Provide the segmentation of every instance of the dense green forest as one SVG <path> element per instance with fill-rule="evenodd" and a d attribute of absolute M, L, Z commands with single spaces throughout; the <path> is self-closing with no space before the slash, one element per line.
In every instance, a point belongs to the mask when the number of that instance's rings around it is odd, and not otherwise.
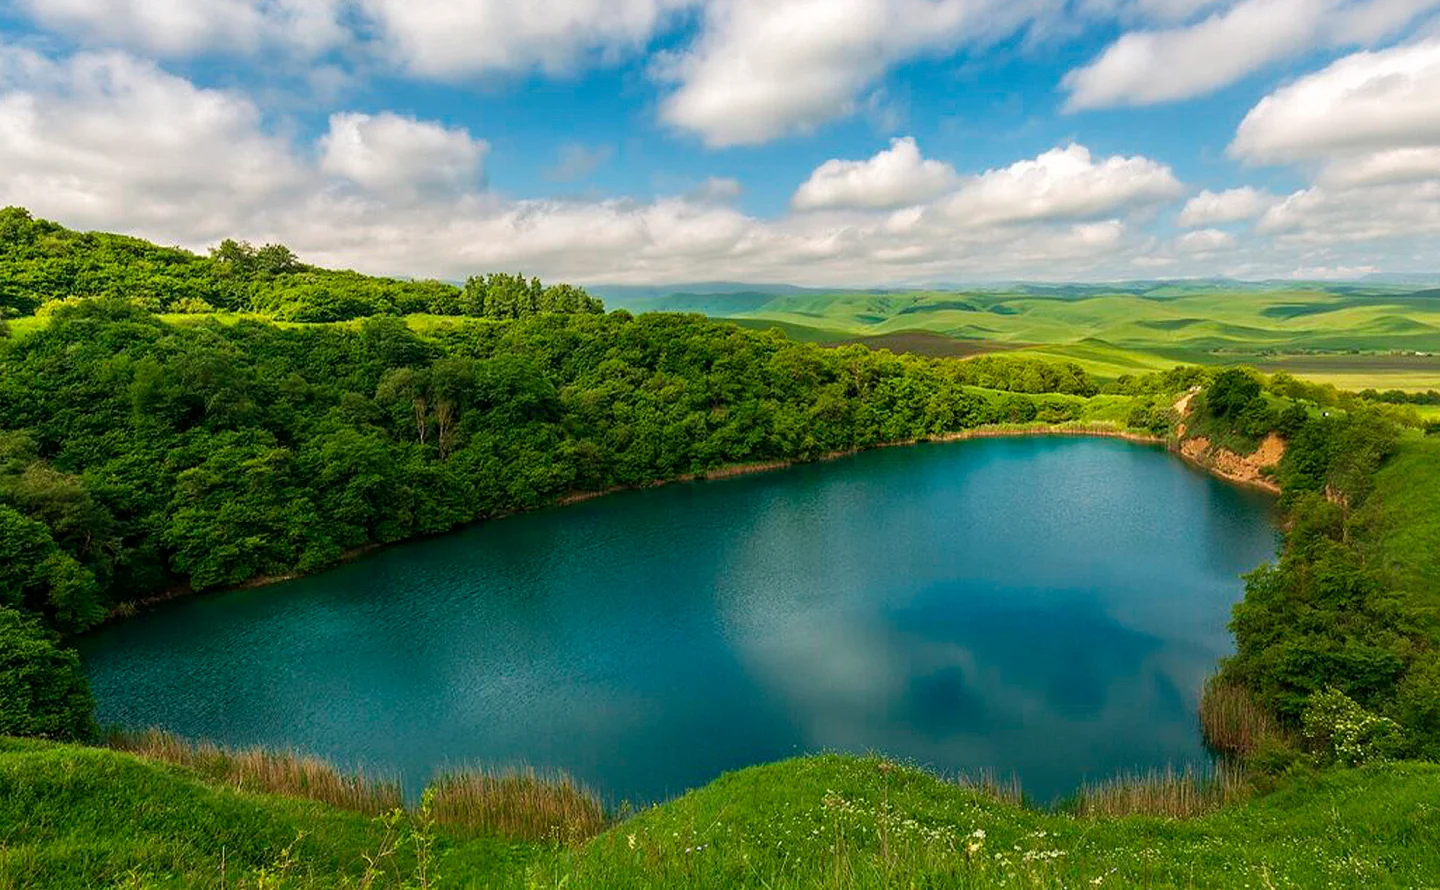
<path fill-rule="evenodd" d="M 304 264 L 286 247 L 275 243 L 259 247 L 226 239 L 205 258 L 181 249 L 161 247 L 139 239 L 113 234 L 76 232 L 13 207 L 0 210 L 0 318 L 30 315 L 72 301 L 100 297 L 117 298 L 156 312 L 205 314 L 220 310 L 258 313 L 281 321 L 332 322 L 379 315 L 428 314 L 510 319 L 550 312 L 602 312 L 602 303 L 581 289 L 567 285 L 545 286 L 537 279 L 505 274 L 474 275 L 462 287 L 437 281 L 404 281 L 322 269 Z"/>

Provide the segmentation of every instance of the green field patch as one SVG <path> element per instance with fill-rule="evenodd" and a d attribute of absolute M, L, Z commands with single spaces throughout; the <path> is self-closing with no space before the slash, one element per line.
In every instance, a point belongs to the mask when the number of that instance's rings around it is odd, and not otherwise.
<path fill-rule="evenodd" d="M 1314 304 L 1278 304 L 1262 308 L 1259 313 L 1264 317 L 1287 320 L 1307 316 L 1323 314 L 1334 311 L 1337 307 L 1332 305 Z"/>

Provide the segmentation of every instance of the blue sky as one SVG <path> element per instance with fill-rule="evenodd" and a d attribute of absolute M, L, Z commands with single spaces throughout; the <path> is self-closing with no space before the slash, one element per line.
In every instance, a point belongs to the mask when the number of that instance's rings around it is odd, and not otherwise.
<path fill-rule="evenodd" d="M 226 235 L 287 243 L 309 260 L 389 274 L 452 277 L 502 267 L 584 282 L 663 283 L 717 279 L 857 286 L 962 281 L 1210 276 L 1331 278 L 1440 267 L 1440 0 L 528 0 L 0 0 L 0 200 L 77 227 L 126 231 L 201 250 Z"/>

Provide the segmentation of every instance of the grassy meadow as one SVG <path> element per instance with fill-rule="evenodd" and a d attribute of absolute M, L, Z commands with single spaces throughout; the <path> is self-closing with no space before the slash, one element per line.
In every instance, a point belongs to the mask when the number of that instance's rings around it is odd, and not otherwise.
<path fill-rule="evenodd" d="M 934 355 L 966 355 L 995 350 L 1021 350 L 1039 357 L 1075 361 L 1097 376 L 1109 378 L 1167 368 L 1177 363 L 1248 364 L 1269 372 L 1283 371 L 1343 389 L 1440 389 L 1440 292 L 1383 287 L 1156 284 L 1110 289 L 1102 287 L 1021 288 L 997 292 L 819 293 L 764 295 L 677 295 L 646 304 L 644 308 L 694 311 L 736 319 L 747 326 L 780 328 L 793 338 L 823 343 L 855 342 Z"/>
<path fill-rule="evenodd" d="M 1027 807 L 978 785 L 876 757 L 814 756 L 740 770 L 677 799 L 622 818 L 595 819 L 591 808 L 577 809 L 566 829 L 538 838 L 521 823 L 449 821 L 439 796 L 377 816 L 210 777 L 202 770 L 102 749 L 0 739 L 0 888 L 183 887 L 246 888 L 693 888 L 1072 887 L 1219 888 L 1424 887 L 1440 870 L 1440 765 L 1390 764 L 1296 776 L 1280 792 L 1248 799 L 1242 785 L 1224 778 L 1175 775 L 1147 782 L 1098 784 L 1056 810 Z M 514 785 L 507 802 L 525 807 L 525 792 Z"/>

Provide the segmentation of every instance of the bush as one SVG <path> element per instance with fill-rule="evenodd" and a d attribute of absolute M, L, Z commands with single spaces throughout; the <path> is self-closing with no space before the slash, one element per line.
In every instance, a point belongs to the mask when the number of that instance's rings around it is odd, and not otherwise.
<path fill-rule="evenodd" d="M 1392 759 L 1402 753 L 1405 743 L 1399 724 L 1392 720 L 1369 712 L 1339 690 L 1331 688 L 1312 696 L 1303 716 L 1303 732 L 1312 749 L 1325 760 L 1355 766 L 1378 760 Z"/>
<path fill-rule="evenodd" d="M 0 735 L 34 737 L 66 741 L 87 741 L 97 735 L 93 714 L 93 701 L 78 657 L 74 651 L 61 648 L 55 636 L 41 627 L 36 620 L 10 609 L 0 608 Z"/>

